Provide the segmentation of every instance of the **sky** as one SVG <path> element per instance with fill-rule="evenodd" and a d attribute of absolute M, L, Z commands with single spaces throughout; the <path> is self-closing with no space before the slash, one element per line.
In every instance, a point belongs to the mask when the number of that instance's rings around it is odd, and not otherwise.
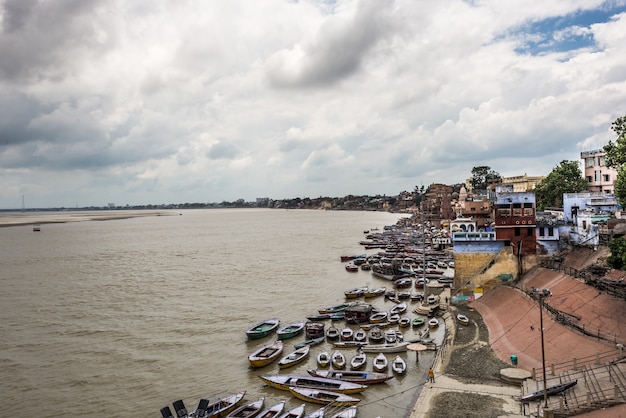
<path fill-rule="evenodd" d="M 356 195 L 391 195 L 436 183 L 454 184 L 466 181 L 474 167 L 487 165 L 503 176 L 546 175 L 563 160 L 580 160 L 581 151 L 597 150 L 616 138 L 610 123 L 626 113 L 626 0 L 299 0 L 0 0 L 0 208 L 72 207 L 212 202 Z"/>

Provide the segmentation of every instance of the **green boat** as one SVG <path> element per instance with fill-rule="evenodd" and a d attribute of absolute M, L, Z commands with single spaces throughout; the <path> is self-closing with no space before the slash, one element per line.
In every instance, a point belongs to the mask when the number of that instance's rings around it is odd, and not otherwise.
<path fill-rule="evenodd" d="M 260 322 L 249 328 L 246 333 L 249 339 L 258 339 L 266 336 L 274 332 L 278 327 L 281 321 L 277 318 L 271 318 Z"/>
<path fill-rule="evenodd" d="M 421 326 L 425 324 L 425 318 L 418 316 L 419 317 L 415 317 L 411 322 L 411 323 L 413 327 L 417 327 Z"/>

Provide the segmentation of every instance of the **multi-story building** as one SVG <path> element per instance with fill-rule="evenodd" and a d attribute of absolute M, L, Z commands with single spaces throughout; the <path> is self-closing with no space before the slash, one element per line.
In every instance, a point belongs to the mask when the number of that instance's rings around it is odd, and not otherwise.
<path fill-rule="evenodd" d="M 526 193 L 507 191 L 505 190 L 513 187 L 505 187 L 503 191 L 496 190 L 496 196 L 494 220 L 494 226 L 496 234 L 496 240 L 501 241 L 505 241 L 506 245 L 511 245 L 514 249 L 515 254 L 536 255 L 535 217 L 536 205 L 535 196 L 533 192 Z"/>
<path fill-rule="evenodd" d="M 607 167 L 605 163 L 605 153 L 603 149 L 598 149 L 594 150 L 581 152 L 581 158 L 583 161 L 583 168 L 584 176 L 588 183 L 588 191 L 591 192 L 614 194 L 614 183 L 617 178 L 617 171 L 613 168 Z"/>

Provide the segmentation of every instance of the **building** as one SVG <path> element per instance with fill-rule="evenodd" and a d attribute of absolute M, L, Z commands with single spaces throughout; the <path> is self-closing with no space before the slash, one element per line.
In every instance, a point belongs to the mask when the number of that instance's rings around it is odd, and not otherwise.
<path fill-rule="evenodd" d="M 613 168 L 607 167 L 605 163 L 605 153 L 603 149 L 598 149 L 594 150 L 581 152 L 581 158 L 583 161 L 583 174 L 588 183 L 588 191 L 590 192 L 612 194 L 614 193 L 614 183 L 617 178 L 617 171 Z"/>
<path fill-rule="evenodd" d="M 526 174 L 520 176 L 506 177 L 502 177 L 500 184 L 505 185 L 511 185 L 513 188 L 513 192 L 527 192 L 535 189 L 536 187 L 546 176 L 529 176 Z"/>
<path fill-rule="evenodd" d="M 494 219 L 494 226 L 496 234 L 496 240 L 505 242 L 505 245 L 509 245 L 513 247 L 514 254 L 519 255 L 536 255 L 535 220 L 536 202 L 534 193 L 530 192 L 510 192 L 511 186 L 496 189 L 496 195 Z"/>

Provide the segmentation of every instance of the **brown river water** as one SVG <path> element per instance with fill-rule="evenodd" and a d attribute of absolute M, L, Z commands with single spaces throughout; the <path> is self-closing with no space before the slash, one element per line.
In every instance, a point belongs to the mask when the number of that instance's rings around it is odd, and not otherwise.
<path fill-rule="evenodd" d="M 285 392 L 269 388 L 258 379 L 259 374 L 280 372 L 276 363 L 260 369 L 250 369 L 247 356 L 273 337 L 248 342 L 244 330 L 264 318 L 278 317 L 283 325 L 317 313 L 317 309 L 344 302 L 343 291 L 362 285 L 377 287 L 390 284 L 364 271 L 346 272 L 339 255 L 368 253 L 357 243 L 365 238 L 362 231 L 394 224 L 403 215 L 375 212 L 244 209 L 167 211 L 164 215 L 115 220 L 46 224 L 42 213 L 41 232 L 34 232 L 31 225 L 0 228 L 0 392 L 5 416 L 56 417 L 80 416 L 103 417 L 160 417 L 159 409 L 181 398 L 191 410 L 203 396 L 212 399 L 246 389 L 246 401 L 265 396 L 267 406 L 285 399 L 289 408 L 303 403 Z M 360 396 L 359 417 L 407 417 L 423 383 L 433 352 L 423 352 L 417 365 L 414 352 L 402 354 L 410 368 L 406 375 L 366 389 Z M 322 349 L 332 350 L 331 344 L 312 347 L 310 360 L 280 373 L 305 374 L 307 368 L 316 368 L 315 355 Z M 381 297 L 371 300 L 374 305 L 387 310 L 393 305 Z M 286 340 L 285 355 L 304 336 Z M 405 340 L 418 335 L 407 328 Z M 306 413 L 320 407 L 307 403 Z"/>

